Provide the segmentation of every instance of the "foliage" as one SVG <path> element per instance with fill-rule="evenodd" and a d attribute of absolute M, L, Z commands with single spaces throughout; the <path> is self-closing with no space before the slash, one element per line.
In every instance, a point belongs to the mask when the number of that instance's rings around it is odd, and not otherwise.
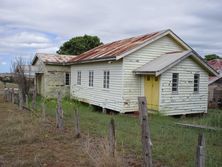
<path fill-rule="evenodd" d="M 204 58 L 207 62 L 208 61 L 216 59 L 222 59 L 222 57 L 219 56 L 215 54 L 209 54 L 204 56 L 206 57 Z"/>
<path fill-rule="evenodd" d="M 102 44 L 100 40 L 97 36 L 83 35 L 85 36 L 78 36 L 71 39 L 63 44 L 57 52 L 58 54 L 73 55 L 78 55 L 89 50 L 98 46 Z"/>

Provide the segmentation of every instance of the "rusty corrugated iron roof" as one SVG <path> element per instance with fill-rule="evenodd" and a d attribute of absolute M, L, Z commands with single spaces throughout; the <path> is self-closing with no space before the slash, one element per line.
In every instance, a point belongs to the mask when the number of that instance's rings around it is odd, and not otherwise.
<path fill-rule="evenodd" d="M 54 54 L 40 53 L 36 53 L 35 57 L 32 64 L 34 64 L 37 58 L 43 61 L 44 63 L 49 64 L 63 64 L 68 62 L 72 59 L 76 57 L 75 55 L 64 55 Z"/>
<path fill-rule="evenodd" d="M 215 70 L 219 73 L 220 73 L 220 76 L 213 77 L 209 77 L 209 84 L 212 84 L 213 83 L 222 77 L 222 59 L 216 59 L 208 61 L 208 64 Z"/>
<path fill-rule="evenodd" d="M 101 59 L 115 58 L 120 55 L 125 53 L 135 48 L 159 35 L 166 31 L 166 30 L 163 31 L 155 32 L 148 34 L 121 40 L 116 41 L 109 43 L 101 45 L 86 52 L 85 52 L 74 58 L 69 61 L 71 63 L 77 63 L 81 62 L 90 61 Z"/>
<path fill-rule="evenodd" d="M 222 59 L 216 59 L 208 61 L 208 64 L 214 69 L 219 72 L 222 72 Z"/>

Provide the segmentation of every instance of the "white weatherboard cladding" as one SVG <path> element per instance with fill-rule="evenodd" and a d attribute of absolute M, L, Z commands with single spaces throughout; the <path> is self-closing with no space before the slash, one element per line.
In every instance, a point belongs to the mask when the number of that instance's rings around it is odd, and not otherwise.
<path fill-rule="evenodd" d="M 167 52 L 178 51 L 183 51 L 184 49 L 174 40 L 170 37 L 169 36 L 165 36 L 150 44 L 131 54 L 123 58 L 123 96 L 124 102 L 128 102 L 128 104 L 125 104 L 124 107 L 123 111 L 125 112 L 138 111 L 137 97 L 143 95 L 144 95 L 143 86 L 143 80 L 141 76 L 133 74 L 133 71 L 152 60 Z"/>
<path fill-rule="evenodd" d="M 117 61 L 119 62 L 114 62 L 110 63 L 106 62 L 100 63 L 94 63 L 77 65 L 73 65 L 71 68 L 71 96 L 72 98 L 76 98 L 82 101 L 105 108 L 117 111 L 122 112 L 122 104 L 123 106 L 122 99 L 122 61 Z M 110 79 L 109 88 L 103 88 L 103 84 L 104 70 L 109 70 L 110 72 Z M 93 82 L 93 87 L 89 87 L 89 70 L 93 70 L 94 71 Z M 77 72 L 81 70 L 81 85 L 77 85 Z"/>
<path fill-rule="evenodd" d="M 191 59 L 193 58 L 187 58 L 161 75 L 161 81 L 160 85 L 161 89 L 160 92 L 161 96 L 160 103 L 160 112 L 164 113 L 168 115 L 186 114 L 193 113 L 198 113 L 207 112 L 208 90 L 208 73 L 204 70 L 196 63 Z M 179 77 L 178 94 L 172 94 L 172 73 L 179 73 Z M 194 74 L 196 73 L 200 74 L 199 89 L 199 93 L 194 93 L 193 90 L 193 86 Z"/>

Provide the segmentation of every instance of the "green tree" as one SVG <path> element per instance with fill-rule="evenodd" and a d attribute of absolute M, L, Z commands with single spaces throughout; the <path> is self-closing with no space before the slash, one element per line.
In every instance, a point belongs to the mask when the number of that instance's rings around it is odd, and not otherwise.
<path fill-rule="evenodd" d="M 221 57 L 215 54 L 208 54 L 207 56 L 206 54 L 204 59 L 207 61 L 209 61 L 215 59 L 222 59 Z"/>
<path fill-rule="evenodd" d="M 97 36 L 83 35 L 85 36 L 79 36 L 72 38 L 63 44 L 57 52 L 59 54 L 74 55 L 78 55 L 89 50 L 98 46 L 102 44 L 100 40 Z"/>

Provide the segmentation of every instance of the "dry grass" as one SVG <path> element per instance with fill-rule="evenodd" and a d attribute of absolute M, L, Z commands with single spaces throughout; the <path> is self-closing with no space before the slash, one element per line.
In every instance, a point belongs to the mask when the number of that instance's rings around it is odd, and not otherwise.
<path fill-rule="evenodd" d="M 55 122 L 53 118 L 50 118 L 45 121 L 28 111 L 19 111 L 16 106 L 9 103 L 3 103 L 1 97 L 0 100 L 0 147 L 0 166 L 30 167 L 45 166 L 54 167 L 89 166 L 96 166 L 100 167 L 104 166 L 111 167 L 123 166 L 120 156 L 115 156 L 118 158 L 110 158 L 108 151 L 106 140 L 95 138 L 93 140 L 82 134 L 82 138 L 76 139 L 74 135 L 74 129 L 73 122 L 65 122 L 65 128 L 63 132 L 58 131 L 55 127 Z"/>
<path fill-rule="evenodd" d="M 0 82 L 0 89 L 4 89 L 6 85 L 6 89 L 7 88 L 18 88 L 18 85 L 14 83 L 6 83 L 6 84 L 5 86 L 4 84 L 1 80 Z"/>
<path fill-rule="evenodd" d="M 115 156 L 116 157 L 112 157 L 109 152 L 109 144 L 107 139 L 103 138 L 98 139 L 91 137 L 87 136 L 86 140 L 83 145 L 84 145 L 84 149 L 87 154 L 88 154 L 95 166 L 100 167 L 122 167 L 127 166 L 123 159 L 116 151 Z"/>
<path fill-rule="evenodd" d="M 89 156 L 82 151 L 80 141 L 76 140 L 71 132 L 72 132 L 72 129 L 64 129 L 67 130 L 63 133 L 59 133 L 54 127 L 54 122 L 49 122 L 43 123 L 41 118 L 37 118 L 37 117 L 28 112 L 23 112 L 16 110 L 16 107 L 6 103 L 0 103 L 0 122 L 1 120 L 0 129 L 0 164 L 4 164 L 4 166 L 25 166 L 23 167 L 37 166 L 90 166 L 91 162 Z M 3 108 L 6 109 L 8 110 L 3 110 Z"/>

